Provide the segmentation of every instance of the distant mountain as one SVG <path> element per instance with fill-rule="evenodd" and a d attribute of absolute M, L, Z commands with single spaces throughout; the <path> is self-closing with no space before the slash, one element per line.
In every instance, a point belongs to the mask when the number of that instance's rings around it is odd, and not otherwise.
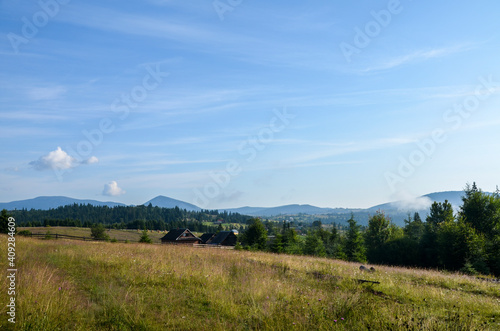
<path fill-rule="evenodd" d="M 330 214 L 345 213 L 349 213 L 352 209 L 338 208 L 325 208 L 317 207 L 310 205 L 306 205 L 292 204 L 282 206 L 265 208 L 267 207 L 246 207 L 229 209 L 225 209 L 226 211 L 231 212 L 239 213 L 244 215 L 265 217 L 269 217 L 283 215 L 295 215 L 299 214 L 318 215 Z"/>
<path fill-rule="evenodd" d="M 125 206 L 124 204 L 113 202 L 105 202 L 93 200 L 85 200 L 77 199 L 61 196 L 44 196 L 25 200 L 14 201 L 6 203 L 0 203 L 0 209 L 15 210 L 28 209 L 26 210 L 35 209 L 46 210 L 56 208 L 60 206 L 70 205 L 77 204 L 83 204 L 85 205 L 90 204 L 94 206 L 106 206 L 110 207 L 121 206 Z"/>
<path fill-rule="evenodd" d="M 443 202 L 447 200 L 453 205 L 454 209 L 458 209 L 462 204 L 463 203 L 462 198 L 464 196 L 464 192 L 462 191 L 448 191 L 444 192 L 441 192 L 433 193 L 425 195 L 425 196 L 430 198 L 432 201 Z"/>
<path fill-rule="evenodd" d="M 384 212 L 396 225 L 404 226 L 404 220 L 407 218 L 408 214 L 413 215 L 417 211 L 424 221 L 428 213 L 433 202 L 438 202 L 442 203 L 447 201 L 452 204 L 454 211 L 458 212 L 460 207 L 463 203 L 462 198 L 465 192 L 461 191 L 446 191 L 444 192 L 438 192 L 427 194 L 417 198 L 405 201 L 403 200 L 379 205 L 366 209 L 371 215 L 379 210 Z M 484 192 L 491 195 L 492 193 Z"/>
<path fill-rule="evenodd" d="M 408 213 L 412 214 L 418 211 L 422 219 L 425 219 L 431 205 L 434 201 L 441 202 L 448 200 L 453 206 L 456 212 L 462 203 L 461 197 L 463 196 L 463 191 L 446 191 L 433 193 L 409 200 L 396 201 L 375 206 L 365 209 L 331 208 L 323 208 L 305 204 L 305 205 L 294 204 L 275 207 L 245 207 L 219 210 L 257 217 L 270 217 L 286 215 L 292 216 L 301 214 L 306 215 L 321 215 L 322 218 L 331 220 L 342 223 L 346 222 L 350 217 L 352 213 L 357 221 L 362 225 L 366 225 L 370 216 L 374 214 L 379 210 L 383 211 L 396 224 L 403 226 Z M 53 197 L 38 197 L 33 199 L 9 202 L 10 203 L 0 203 L 0 209 L 14 210 L 15 209 L 40 209 L 45 210 L 65 205 L 80 204 L 90 204 L 96 206 L 106 206 L 113 207 L 126 205 L 114 202 L 104 202 L 93 200 L 84 200 L 76 199 L 60 196 Z M 146 206 L 150 204 L 156 206 L 163 208 L 173 208 L 177 207 L 191 211 L 200 211 L 201 207 L 182 201 L 163 196 L 158 196 L 142 204 Z"/>
<path fill-rule="evenodd" d="M 465 193 L 462 191 L 447 191 L 445 192 L 438 192 L 425 195 L 412 199 L 408 200 L 404 200 L 396 201 L 375 206 L 367 209 L 369 211 L 374 211 L 381 210 L 386 212 L 405 211 L 420 211 L 424 210 L 428 211 L 430 207 L 433 202 L 439 202 L 443 203 L 447 200 L 451 203 L 456 211 L 462 203 L 462 197 Z"/>
<path fill-rule="evenodd" d="M 301 205 L 295 204 L 269 208 L 259 207 L 244 207 L 240 208 L 226 209 L 229 212 L 235 212 L 246 215 L 258 217 L 269 217 L 304 214 L 309 215 L 327 215 L 326 219 L 329 219 L 339 223 L 345 223 L 350 218 L 352 213 L 360 225 L 368 225 L 368 219 L 378 211 L 382 211 L 396 224 L 400 226 L 404 226 L 404 221 L 410 213 L 411 217 L 416 212 L 420 213 L 421 218 L 425 220 L 431 206 L 434 201 L 441 202 L 448 200 L 453 206 L 456 212 L 462 203 L 463 191 L 448 191 L 446 192 L 438 192 L 429 194 L 409 200 L 396 201 L 378 205 L 365 209 L 331 208 L 322 208 L 309 205 Z"/>
<path fill-rule="evenodd" d="M 178 207 L 181 209 L 185 209 L 189 211 L 199 211 L 202 209 L 201 208 L 195 205 L 182 201 L 163 196 L 160 195 L 144 203 L 145 206 L 148 206 L 150 204 L 155 207 L 166 208 L 173 208 Z"/>

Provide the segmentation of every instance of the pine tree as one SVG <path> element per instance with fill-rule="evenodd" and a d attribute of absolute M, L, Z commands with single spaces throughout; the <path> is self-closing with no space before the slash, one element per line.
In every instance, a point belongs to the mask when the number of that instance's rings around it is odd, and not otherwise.
<path fill-rule="evenodd" d="M 0 218 L 0 233 L 8 233 L 8 221 L 9 217 L 11 217 L 6 209 L 4 209 L 1 211 Z"/>
<path fill-rule="evenodd" d="M 425 225 L 422 221 L 417 211 L 414 215 L 413 220 L 409 214 L 408 217 L 405 221 L 404 233 L 407 238 L 412 241 L 418 243 L 422 237 L 425 229 Z"/>
<path fill-rule="evenodd" d="M 106 230 L 103 225 L 104 224 L 98 223 L 100 224 L 96 224 L 92 225 L 91 230 L 91 237 L 97 240 L 109 240 L 109 237 L 107 233 L 106 234 Z"/>
<path fill-rule="evenodd" d="M 352 214 L 351 217 L 348 221 L 349 226 L 345 242 L 344 251 L 348 260 L 355 262 L 365 262 L 366 258 L 365 254 L 365 250 L 361 230 L 361 228 L 354 219 Z"/>
<path fill-rule="evenodd" d="M 463 198 L 463 205 L 461 206 L 460 215 L 463 219 L 479 232 L 490 238 L 500 234 L 500 199 L 495 194 L 491 195 L 482 192 L 474 183 L 472 187 L 467 185 L 464 192 L 465 194 Z"/>
<path fill-rule="evenodd" d="M 326 251 L 323 242 L 317 232 L 311 232 L 307 235 L 304 250 L 304 254 L 309 255 L 315 256 L 319 256 L 323 257 L 326 256 Z"/>
<path fill-rule="evenodd" d="M 143 229 L 142 235 L 139 241 L 141 243 L 146 243 L 150 244 L 152 243 L 152 239 L 149 237 L 148 232 L 146 229 L 144 231 Z"/>
<path fill-rule="evenodd" d="M 454 219 L 452 206 L 446 199 L 444 203 L 434 202 L 431 206 L 430 211 L 430 215 L 427 217 L 423 235 L 421 241 L 421 254 L 424 266 L 433 267 L 437 267 L 439 264 L 439 260 L 438 233 L 440 225 L 453 222 Z"/>
<path fill-rule="evenodd" d="M 260 219 L 254 219 L 252 223 L 248 228 L 243 235 L 243 242 L 247 245 L 256 249 L 262 250 L 266 249 L 267 243 L 267 231 L 264 225 Z"/>
<path fill-rule="evenodd" d="M 367 251 L 366 254 L 369 261 L 373 263 L 379 263 L 383 261 L 383 246 L 387 243 L 390 238 L 391 234 L 390 220 L 386 218 L 384 214 L 378 211 L 376 214 L 369 219 L 368 228 L 365 234 L 365 243 Z"/>
<path fill-rule="evenodd" d="M 283 241 L 283 235 L 279 233 L 275 236 L 275 237 L 273 242 L 271 246 L 271 252 L 277 253 L 279 254 L 284 252 Z"/>

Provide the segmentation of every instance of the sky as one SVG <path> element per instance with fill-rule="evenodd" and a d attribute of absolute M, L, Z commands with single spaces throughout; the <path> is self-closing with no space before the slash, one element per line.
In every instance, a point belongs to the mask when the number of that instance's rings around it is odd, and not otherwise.
<path fill-rule="evenodd" d="M 460 190 L 473 181 L 485 191 L 493 191 L 500 182 L 500 19 L 500 1 L 486 0 L 474 4 L 463 1 L 320 1 L 202 0 L 87 1 L 49 0 L 33 1 L 0 0 L 0 202 L 6 202 L 44 196 L 64 196 L 140 205 L 160 194 L 211 209 L 250 206 L 269 207 L 288 204 L 310 204 L 323 207 L 364 208 L 394 200 L 409 200 L 432 192 Z"/>

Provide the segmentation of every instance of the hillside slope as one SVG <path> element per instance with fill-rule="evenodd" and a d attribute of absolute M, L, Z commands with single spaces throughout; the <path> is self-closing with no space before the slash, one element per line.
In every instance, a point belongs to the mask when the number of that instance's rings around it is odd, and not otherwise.
<path fill-rule="evenodd" d="M 19 271 L 17 281 L 17 328 L 22 329 L 63 329 L 86 330 L 108 329 L 139 330 L 346 330 L 393 330 L 397 329 L 424 330 L 498 330 L 500 326 L 500 312 L 498 308 L 500 293 L 498 285 L 465 276 L 428 271 L 376 266 L 376 273 L 362 273 L 358 264 L 326 259 L 240 251 L 233 251 L 162 245 L 97 243 L 42 240 L 18 237 L 16 246 Z M 0 319 L 0 328 L 8 330 L 7 318 Z M 0 300 L 8 303 L 7 291 L 0 291 Z M 0 245 L 6 247 L 6 236 L 0 235 Z M 0 286 L 7 288 L 7 278 L 3 276 Z M 0 267 L 7 270 L 6 259 L 1 259 Z M 1 305 L 0 314 L 6 316 L 6 305 Z M 360 280 L 377 282 L 381 284 L 362 282 Z"/>

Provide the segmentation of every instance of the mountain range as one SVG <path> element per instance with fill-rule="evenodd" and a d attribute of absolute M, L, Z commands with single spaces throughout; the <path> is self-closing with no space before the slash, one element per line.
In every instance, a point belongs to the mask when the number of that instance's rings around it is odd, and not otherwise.
<path fill-rule="evenodd" d="M 46 210 L 56 208 L 60 206 L 79 204 L 99 206 L 109 206 L 107 207 L 125 206 L 125 204 L 114 202 L 105 202 L 94 200 L 88 200 L 76 199 L 63 196 L 42 196 L 31 199 L 8 202 L 9 203 L 0 203 L 0 209 L 15 210 L 28 209 L 26 210 L 35 209 Z"/>
<path fill-rule="evenodd" d="M 367 213 L 372 214 L 379 210 L 384 212 L 389 215 L 402 215 L 406 216 L 408 212 L 427 212 L 433 201 L 442 202 L 448 200 L 454 207 L 456 211 L 461 204 L 462 191 L 448 191 L 428 194 L 414 199 L 397 201 L 378 205 L 365 209 L 333 208 L 324 208 L 308 205 L 293 204 L 269 208 L 265 207 L 246 207 L 226 209 L 219 209 L 219 211 L 224 211 L 243 214 L 251 216 L 268 217 L 283 215 L 296 215 L 300 214 L 313 215 L 326 215 Z M 112 207 L 121 206 L 125 206 L 125 204 L 114 202 L 105 202 L 93 200 L 87 200 L 77 199 L 61 196 L 43 196 L 32 199 L 0 203 L 0 209 L 14 210 L 25 209 L 39 209 L 46 210 L 66 205 L 77 204 L 90 204 L 96 206 L 107 206 Z M 200 211 L 201 208 L 192 204 L 160 195 L 144 203 L 143 205 L 150 205 L 165 208 L 172 208 L 177 207 L 191 211 Z"/>

